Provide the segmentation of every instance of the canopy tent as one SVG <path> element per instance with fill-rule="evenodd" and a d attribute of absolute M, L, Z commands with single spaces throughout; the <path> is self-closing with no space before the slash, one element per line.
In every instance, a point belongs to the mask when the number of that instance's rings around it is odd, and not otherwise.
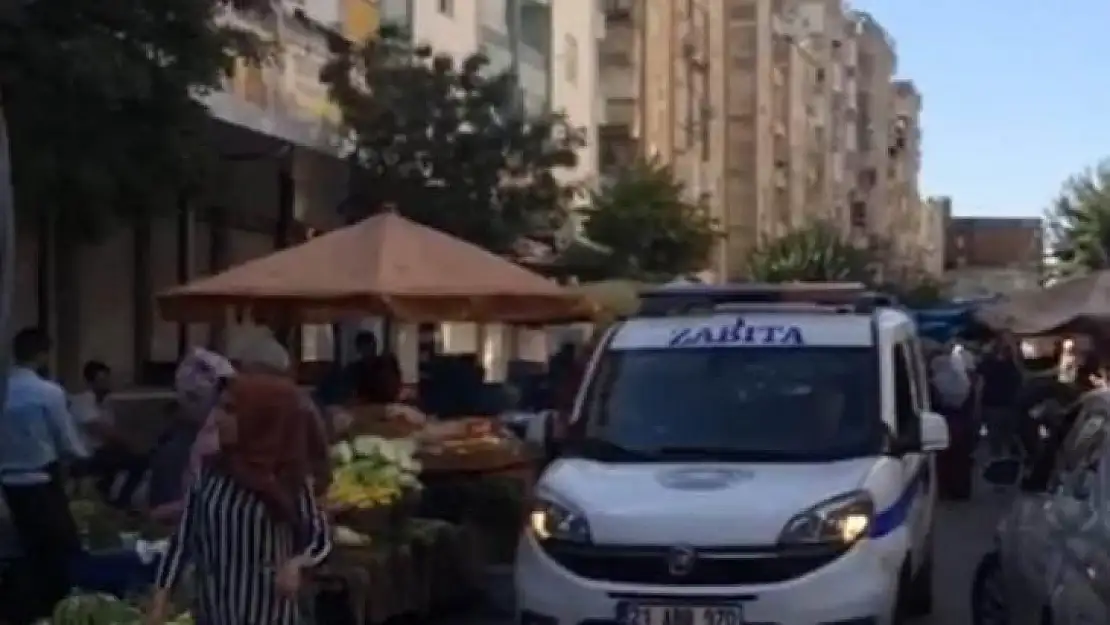
<path fill-rule="evenodd" d="M 214 275 L 159 294 L 160 312 L 169 320 L 193 322 L 225 320 L 230 310 L 245 313 L 258 320 L 328 322 L 357 315 L 381 315 L 409 321 L 493 321 L 540 323 L 590 318 L 595 308 L 588 299 L 522 267 L 471 244 L 392 213 L 385 213 Z"/>
<path fill-rule="evenodd" d="M 1033 335 L 1060 332 L 1087 332 L 1105 334 L 1110 322 L 1110 271 L 1102 271 L 1056 283 L 1045 288 L 1022 291 L 1011 295 L 1001 302 L 981 308 L 976 315 L 979 320 L 997 330 L 1006 330 L 1019 335 Z"/>

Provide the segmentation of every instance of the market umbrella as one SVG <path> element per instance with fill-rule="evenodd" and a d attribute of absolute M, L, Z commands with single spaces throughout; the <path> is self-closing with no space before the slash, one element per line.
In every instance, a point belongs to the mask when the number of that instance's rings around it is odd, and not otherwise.
<path fill-rule="evenodd" d="M 997 330 L 1006 330 L 1019 335 L 1034 335 L 1068 331 L 1104 333 L 1110 326 L 1110 271 L 1100 271 L 1088 275 L 1059 282 L 1044 288 L 1021 291 L 1008 296 L 1004 301 L 985 306 L 976 313 L 977 319 Z"/>
<path fill-rule="evenodd" d="M 217 274 L 164 292 L 158 298 L 163 316 L 170 320 L 195 322 L 225 319 L 229 310 L 247 313 L 255 320 L 329 322 L 359 314 L 388 316 L 407 321 L 493 321 L 540 323 L 588 318 L 594 308 L 589 300 L 543 277 L 469 243 L 391 213 L 384 213 Z"/>

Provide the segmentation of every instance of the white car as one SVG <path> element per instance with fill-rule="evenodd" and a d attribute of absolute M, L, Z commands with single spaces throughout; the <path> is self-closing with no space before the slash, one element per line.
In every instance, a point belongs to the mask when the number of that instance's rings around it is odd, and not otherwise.
<path fill-rule="evenodd" d="M 683 297 L 712 304 L 698 312 L 636 317 L 611 327 L 593 356 L 557 457 L 538 480 L 530 522 L 520 541 L 514 570 L 519 625 L 889 625 L 930 610 L 933 514 L 937 495 L 933 453 L 948 446 L 945 419 L 929 410 L 924 367 L 913 321 L 904 313 L 860 297 L 811 298 L 820 302 L 768 304 L 772 290 L 704 287 L 702 300 L 690 289 Z"/>

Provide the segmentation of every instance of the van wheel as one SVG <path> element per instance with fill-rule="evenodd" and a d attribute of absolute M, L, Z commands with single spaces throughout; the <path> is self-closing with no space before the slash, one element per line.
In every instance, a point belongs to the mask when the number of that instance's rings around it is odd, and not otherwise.
<path fill-rule="evenodd" d="M 931 537 L 927 543 L 925 558 L 916 572 L 912 571 L 909 562 L 905 565 L 902 578 L 904 582 L 900 585 L 899 600 L 901 607 L 898 612 L 905 618 L 913 618 L 927 616 L 932 612 L 933 602 L 933 565 L 932 542 Z"/>

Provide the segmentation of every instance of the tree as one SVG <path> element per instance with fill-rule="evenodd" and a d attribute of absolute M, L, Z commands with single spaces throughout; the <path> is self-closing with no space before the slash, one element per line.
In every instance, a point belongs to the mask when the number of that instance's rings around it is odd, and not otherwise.
<path fill-rule="evenodd" d="M 748 275 L 754 280 L 764 282 L 817 281 L 860 282 L 871 285 L 874 281 L 876 264 L 879 259 L 872 248 L 857 247 L 843 237 L 834 226 L 820 221 L 764 242 L 751 253 L 748 259 Z"/>
<path fill-rule="evenodd" d="M 199 163 L 208 110 L 196 97 L 218 87 L 240 53 L 258 58 L 255 37 L 216 20 L 231 0 L 168 0 L 156 4 L 137 0 L 105 3 L 76 0 L 42 0 L 30 2 L 6 2 L 0 12 L 0 89 L 9 126 L 17 206 L 24 211 L 48 211 L 63 231 L 84 234 L 105 228 L 114 217 L 130 217 L 132 212 L 151 208 L 153 198 L 164 197 L 167 188 L 178 188 Z"/>
<path fill-rule="evenodd" d="M 1058 274 L 1067 275 L 1110 268 L 1110 160 L 1106 160 L 1096 167 L 1068 180 L 1046 215 L 1049 248 L 1056 262 L 1054 269 Z"/>
<path fill-rule="evenodd" d="M 611 250 L 609 276 L 642 280 L 667 279 L 700 271 L 707 267 L 714 245 L 719 237 L 716 223 L 704 205 L 688 200 L 685 186 L 673 176 L 671 169 L 656 160 L 641 160 L 618 174 L 612 182 L 594 195 L 592 208 L 586 213 L 584 232 L 588 239 Z"/>
<path fill-rule="evenodd" d="M 197 97 L 219 86 L 239 53 L 258 60 L 255 36 L 216 21 L 232 0 L 190 0 L 91 2 L 80 0 L 35 0 L 0 3 L 0 94 L 9 132 L 15 209 L 21 219 L 37 224 L 40 235 L 53 241 L 52 272 L 62 363 L 71 369 L 76 363 L 77 326 L 76 251 L 81 243 L 115 225 L 168 204 L 166 197 L 199 178 L 206 142 L 207 109 Z M 269 9 L 265 0 L 258 0 L 262 11 Z"/>
<path fill-rule="evenodd" d="M 333 42 L 332 57 L 322 76 L 352 138 L 351 169 L 353 176 L 346 217 L 354 221 L 390 204 L 403 215 L 503 254 L 522 236 L 554 233 L 563 223 L 576 188 L 560 175 L 576 166 L 576 150 L 584 145 L 583 134 L 570 126 L 562 113 L 527 116 L 519 105 L 517 82 L 510 73 L 491 74 L 487 57 L 475 53 L 458 62 L 423 45 L 412 45 L 398 28 L 384 27 L 377 38 L 352 47 L 340 39 Z"/>
<path fill-rule="evenodd" d="M 762 282 L 858 282 L 871 289 L 895 296 L 903 305 L 914 307 L 930 307 L 942 301 L 943 289 L 939 282 L 923 272 L 893 263 L 895 251 L 890 242 L 874 236 L 863 246 L 856 245 L 844 238 L 835 226 L 822 222 L 816 222 L 765 242 L 750 255 L 748 261 L 749 278 Z"/>

